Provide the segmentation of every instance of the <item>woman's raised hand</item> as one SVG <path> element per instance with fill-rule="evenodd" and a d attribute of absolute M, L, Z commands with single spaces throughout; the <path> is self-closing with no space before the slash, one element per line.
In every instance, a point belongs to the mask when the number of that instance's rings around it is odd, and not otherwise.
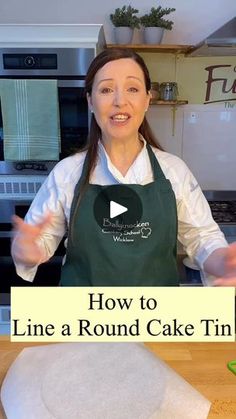
<path fill-rule="evenodd" d="M 225 273 L 224 277 L 216 279 L 214 282 L 214 285 L 219 286 L 231 286 L 236 287 L 236 242 L 234 243 L 233 243 L 227 248 L 225 266 Z"/>
<path fill-rule="evenodd" d="M 44 250 L 39 244 L 39 239 L 45 229 L 51 222 L 52 218 L 52 214 L 48 213 L 40 223 L 34 225 L 26 223 L 23 219 L 15 215 L 13 217 L 13 227 L 14 237 L 12 246 L 14 247 L 14 259 L 25 264 L 32 265 L 37 265 L 47 260 Z"/>

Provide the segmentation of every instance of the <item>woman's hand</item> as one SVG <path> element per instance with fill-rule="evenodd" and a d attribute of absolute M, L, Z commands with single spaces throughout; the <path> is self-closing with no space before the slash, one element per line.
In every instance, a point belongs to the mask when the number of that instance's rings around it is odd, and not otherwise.
<path fill-rule="evenodd" d="M 43 250 L 38 244 L 38 240 L 47 226 L 49 225 L 52 219 L 52 214 L 47 214 L 41 222 L 35 225 L 28 224 L 24 220 L 14 214 L 13 219 L 13 227 L 14 237 L 12 246 L 12 250 L 13 258 L 19 262 L 29 265 L 37 265 L 47 260 L 47 259 Z"/>
<path fill-rule="evenodd" d="M 215 280 L 214 283 L 215 286 L 232 286 L 236 287 L 236 242 L 230 245 L 226 250 L 225 261 L 225 272 L 224 276 Z"/>

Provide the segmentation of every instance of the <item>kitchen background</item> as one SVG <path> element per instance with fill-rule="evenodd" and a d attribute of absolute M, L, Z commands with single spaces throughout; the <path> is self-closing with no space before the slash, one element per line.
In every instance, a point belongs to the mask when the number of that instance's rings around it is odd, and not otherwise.
<path fill-rule="evenodd" d="M 163 43 L 178 44 L 194 44 L 199 42 L 226 22 L 235 16 L 236 10 L 235 0 L 198 0 L 198 2 L 191 0 L 163 0 L 159 1 L 147 0 L 131 0 L 127 2 L 120 0 L 99 0 L 101 1 L 88 0 L 85 2 L 81 0 L 45 0 L 38 1 L 34 0 L 9 0 L 1 3 L 0 23 L 100 23 L 104 24 L 106 39 L 108 43 L 114 41 L 113 30 L 109 17 L 116 7 L 121 7 L 126 3 L 140 10 L 140 14 L 144 14 L 152 7 L 156 7 L 160 4 L 163 7 L 172 7 L 177 8 L 175 12 L 171 14 L 171 20 L 175 21 L 172 31 L 168 31 L 164 34 Z M 140 40 L 140 33 L 137 31 L 135 35 L 135 40 Z"/>
<path fill-rule="evenodd" d="M 148 118 L 158 139 L 165 149 L 183 158 L 192 170 L 204 190 L 223 192 L 233 191 L 233 202 L 236 203 L 236 56 L 208 57 L 187 57 L 183 55 L 142 52 L 151 74 L 152 81 L 159 82 L 173 81 L 178 83 L 179 99 L 187 100 L 189 104 L 175 107 L 168 105 L 152 105 L 148 112 Z M 114 32 L 108 16 L 117 8 L 126 3 L 122 0 L 85 0 L 39 0 L 8 0 L 0 4 L 0 24 L 76 23 L 74 24 L 95 23 L 103 24 L 107 43 L 114 43 Z M 144 14 L 152 7 L 160 4 L 164 7 L 175 7 L 177 11 L 171 14 L 174 25 L 172 31 L 165 31 L 162 43 L 196 45 L 236 15 L 236 0 L 162 0 L 157 2 L 152 0 L 135 0 L 127 2 L 140 10 L 140 14 Z M 4 223 L 1 211 L 0 212 L 0 244 L 0 334 L 9 334 L 10 326 L 10 285 L 17 285 L 9 253 L 10 245 L 9 232 L 11 228 L 10 223 Z M 59 262 L 54 258 L 51 268 L 42 268 L 41 277 L 45 277 L 45 281 L 59 275 L 60 255 Z M 229 400 L 230 395 L 227 386 L 220 386 L 224 399 L 221 405 L 217 399 L 216 411 L 222 413 L 222 406 L 233 407 Z M 211 391 L 213 381 L 219 382 L 219 374 L 211 375 L 215 365 L 207 362 L 212 380 L 207 379 L 207 388 Z M 212 66 L 213 76 L 224 80 L 214 81 L 210 86 L 210 97 L 207 98 L 207 83 L 210 65 Z M 190 268 L 188 272 L 190 279 L 184 285 L 199 285 L 198 278 Z M 134 43 L 142 42 L 142 32 L 136 30 L 133 39 Z M 221 383 L 224 376 L 228 379 L 225 369 L 227 354 L 221 373 Z M 199 359 L 196 367 L 191 366 L 195 375 L 199 377 Z M 0 198 L 5 199 L 1 190 L 1 170 L 0 173 Z M 27 183 L 21 170 L 22 185 Z M 226 226 L 230 229 L 236 226 L 236 217 L 233 224 Z M 227 93 L 223 93 L 223 84 L 225 79 Z M 213 356 L 212 349 L 207 361 Z M 199 357 L 203 360 L 202 349 Z M 194 348 L 193 359 L 197 353 Z M 180 350 L 186 355 L 186 349 Z M 200 387 L 204 387 L 202 380 Z M 216 353 L 220 352 L 217 348 Z"/>
<path fill-rule="evenodd" d="M 236 178 L 235 174 L 236 160 L 236 141 L 235 137 L 236 127 L 236 60 L 235 56 L 215 57 L 186 57 L 182 54 L 178 55 L 146 52 L 141 54 L 144 58 L 150 70 L 152 81 L 161 82 L 173 81 L 178 83 L 179 99 L 187 100 L 189 104 L 177 107 L 152 105 L 148 113 L 148 118 L 155 133 L 163 148 L 183 158 L 192 170 L 204 190 L 236 190 Z M 120 0 L 109 1 L 101 0 L 97 7 L 93 0 L 88 0 L 84 2 L 77 0 L 60 1 L 56 0 L 38 2 L 30 0 L 10 0 L 1 4 L 0 23 L 102 23 L 104 27 L 106 43 L 114 43 L 113 27 L 109 17 L 116 7 L 121 7 L 124 3 Z M 164 7 L 173 7 L 177 10 L 172 13 L 170 18 L 174 21 L 173 30 L 164 32 L 162 44 L 182 44 L 195 45 L 204 39 L 236 15 L 236 5 L 235 0 L 199 0 L 197 4 L 193 1 L 185 0 L 164 0 L 159 3 Z M 207 80 L 210 72 L 206 67 L 218 65 L 225 66 L 212 69 L 213 78 L 226 79 L 226 89 L 228 93 L 223 93 L 223 80 L 213 82 L 210 87 L 210 97 L 206 99 Z M 153 6 L 158 6 L 151 0 L 147 0 L 144 7 L 142 0 L 136 0 L 129 3 L 139 10 L 139 16 L 145 13 Z M 141 30 L 135 29 L 133 43 L 141 43 L 143 35 Z M 210 101 L 221 101 L 213 104 Z"/>
<path fill-rule="evenodd" d="M 232 241 L 236 239 L 236 84 L 236 57 L 231 55 L 197 57 L 174 53 L 147 52 L 139 52 L 145 60 L 150 71 L 152 81 L 160 83 L 172 81 L 177 83 L 179 94 L 178 99 L 185 100 L 187 104 L 174 106 L 169 104 L 161 105 L 151 105 L 147 115 L 154 133 L 165 150 L 182 157 L 191 169 L 205 192 L 214 192 L 211 199 L 215 200 L 215 192 L 222 192 L 224 199 L 234 204 L 234 214 L 229 225 L 223 227 Z M 33 0 L 9 0 L 1 5 L 0 24 L 103 24 L 107 44 L 114 43 L 113 27 L 108 16 L 118 7 L 123 7 L 123 0 L 115 1 L 100 0 L 96 7 L 93 0 L 68 0 L 64 2 L 56 0 L 37 2 Z M 147 0 L 144 5 L 143 0 L 136 0 L 129 3 L 139 9 L 139 15 L 144 15 L 152 6 L 175 7 L 176 11 L 170 15 L 174 23 L 173 29 L 164 33 L 162 44 L 196 45 L 231 19 L 236 15 L 236 0 L 200 0 L 196 3 L 188 0 L 161 1 L 156 4 L 151 0 Z M 0 212 L 0 224 L 4 224 L 1 234 L 3 244 L 0 248 L 0 268 L 5 270 L 0 274 L 8 278 L 9 260 L 12 273 L 14 269 L 10 260 L 9 249 L 11 229 L 10 218 L 6 224 Z M 9 195 L 13 192 L 7 174 L 10 184 L 0 185 L 0 198 L 2 203 L 9 192 L 8 209 L 15 205 L 15 210 L 19 208 Z M 12 172 L 12 176 L 21 176 L 21 182 L 26 184 L 29 172 L 24 171 Z M 143 35 L 141 30 L 135 30 L 133 43 L 137 44 L 142 43 Z M 18 41 L 18 28 L 12 28 L 10 36 Z M 58 261 L 54 259 L 57 269 L 60 270 L 61 254 Z M 27 42 L 34 48 L 32 38 L 28 35 Z M 59 37 L 63 43 L 63 28 Z M 223 195 L 228 191 L 233 193 L 229 195 Z M 50 31 L 43 34 L 45 39 Z M 35 184 L 37 187 L 37 180 L 34 173 Z M 0 47 L 4 41 L 0 38 Z M 25 208 L 21 204 L 20 210 Z M 7 247 L 4 240 L 8 240 Z"/>

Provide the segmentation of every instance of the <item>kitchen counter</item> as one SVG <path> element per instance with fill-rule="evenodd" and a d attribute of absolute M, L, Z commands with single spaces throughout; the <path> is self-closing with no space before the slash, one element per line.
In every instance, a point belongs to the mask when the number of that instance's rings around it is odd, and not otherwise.
<path fill-rule="evenodd" d="M 236 343 L 146 343 L 147 347 L 163 360 L 203 395 L 212 402 L 212 405 L 208 419 L 236 419 L 236 375 L 229 371 L 226 366 L 227 362 L 236 359 Z M 41 345 L 38 343 L 11 343 L 8 336 L 0 336 L 0 386 L 8 369 L 13 361 L 22 349 L 27 346 Z M 0 419 L 6 419 L 1 405 L 0 408 Z"/>

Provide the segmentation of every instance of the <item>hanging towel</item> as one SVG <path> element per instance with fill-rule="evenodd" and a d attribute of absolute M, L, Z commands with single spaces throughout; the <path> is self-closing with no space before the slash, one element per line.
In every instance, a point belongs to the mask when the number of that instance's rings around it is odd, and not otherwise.
<path fill-rule="evenodd" d="M 23 80 L 19 79 L 15 80 L 2 79 L 0 82 L 0 95 L 3 123 L 3 127 L 4 159 L 13 161 L 20 160 L 59 160 L 60 144 L 60 131 L 59 120 L 58 97 L 57 80 Z"/>

